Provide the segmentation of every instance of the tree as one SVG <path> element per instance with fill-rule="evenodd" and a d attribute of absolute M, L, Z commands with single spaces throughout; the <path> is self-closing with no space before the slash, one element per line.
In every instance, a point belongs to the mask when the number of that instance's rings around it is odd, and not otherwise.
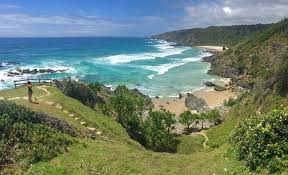
<path fill-rule="evenodd" d="M 177 139 L 175 134 L 170 132 L 176 121 L 174 118 L 175 115 L 169 112 L 165 111 L 154 111 L 149 113 L 149 117 L 147 118 L 143 124 L 143 134 L 145 138 L 145 147 L 146 147 L 155 151 L 164 152 L 172 152 L 176 151 L 176 148 L 179 141 Z"/>
<path fill-rule="evenodd" d="M 211 110 L 207 115 L 207 119 L 211 122 L 213 122 L 214 126 L 215 125 L 221 122 L 221 117 L 222 117 L 219 110 L 215 109 Z"/>
<path fill-rule="evenodd" d="M 190 129 L 190 126 L 199 119 L 199 115 L 197 114 L 192 114 L 191 111 L 187 110 L 180 114 L 180 117 L 179 122 L 184 125 L 186 125 L 187 129 Z"/>
<path fill-rule="evenodd" d="M 199 119 L 201 122 L 201 129 L 204 129 L 204 121 L 208 119 L 208 115 L 206 113 L 202 113 L 199 115 Z"/>
<path fill-rule="evenodd" d="M 109 104 L 111 104 L 112 110 L 116 112 L 117 119 L 119 123 L 123 126 L 131 137 L 141 143 L 143 143 L 142 138 L 143 137 L 141 131 L 142 130 L 141 126 L 143 122 L 142 120 L 143 112 L 143 111 L 148 110 L 151 106 L 151 100 L 145 97 L 144 95 L 136 93 L 135 92 L 128 89 L 127 87 L 121 85 L 117 87 L 115 91 L 114 96 L 110 97 L 110 101 Z"/>

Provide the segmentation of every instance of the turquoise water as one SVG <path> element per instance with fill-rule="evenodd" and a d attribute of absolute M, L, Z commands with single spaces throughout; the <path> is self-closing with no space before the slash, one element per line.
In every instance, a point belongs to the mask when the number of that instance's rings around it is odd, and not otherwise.
<path fill-rule="evenodd" d="M 0 83 L 0 89 L 12 87 L 14 80 L 26 78 L 36 78 L 41 77 L 58 79 L 66 77 L 71 77 L 76 80 L 88 82 L 98 81 L 110 86 L 114 87 L 120 84 L 124 84 L 131 88 L 138 88 L 144 93 L 153 96 L 177 96 L 178 93 L 189 92 L 202 88 L 203 81 L 210 80 L 215 80 L 219 77 L 208 75 L 207 72 L 209 65 L 200 61 L 202 57 L 212 55 L 197 48 L 175 46 L 175 43 L 171 43 L 161 40 L 154 40 L 142 38 L 116 38 L 100 37 L 98 38 L 0 38 L 0 79 L 5 81 Z M 7 75 L 9 71 L 15 72 L 16 68 L 27 69 L 38 69 L 47 68 L 65 71 L 51 74 L 46 73 L 33 75 L 27 74 L 12 77 Z"/>

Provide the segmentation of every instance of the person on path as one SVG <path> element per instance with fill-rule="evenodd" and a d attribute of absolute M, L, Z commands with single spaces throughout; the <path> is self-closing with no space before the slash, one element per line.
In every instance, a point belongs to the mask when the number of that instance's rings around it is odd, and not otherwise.
<path fill-rule="evenodd" d="M 32 96 L 33 94 L 32 85 L 30 81 L 29 80 L 27 84 L 28 90 L 28 99 L 31 104 L 32 102 Z"/>

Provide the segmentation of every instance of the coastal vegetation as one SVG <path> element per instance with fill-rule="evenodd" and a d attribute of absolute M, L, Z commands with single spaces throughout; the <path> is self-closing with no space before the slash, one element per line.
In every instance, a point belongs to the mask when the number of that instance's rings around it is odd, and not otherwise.
<path fill-rule="evenodd" d="M 67 123 L 50 117 L 46 114 L 37 112 L 33 112 L 25 108 L 9 102 L 0 101 L 0 134 L 1 132 L 0 141 L 0 170 L 3 170 L 3 174 L 12 174 L 15 168 L 26 168 L 32 163 L 36 163 L 40 161 L 48 161 L 60 154 L 67 151 L 68 146 L 74 142 L 73 139 L 76 135 L 75 129 Z"/>
<path fill-rule="evenodd" d="M 191 125 L 194 124 L 192 127 L 193 128 L 194 126 L 195 128 L 198 123 L 201 123 L 201 129 L 204 129 L 203 123 L 204 124 L 205 120 L 206 121 L 210 122 L 214 126 L 221 123 L 222 119 L 222 117 L 219 111 L 220 110 L 214 109 L 211 110 L 205 113 L 193 113 L 189 110 L 185 111 L 184 112 L 180 114 L 179 122 L 184 125 L 185 125 L 187 130 L 191 129 Z"/>
<path fill-rule="evenodd" d="M 201 124 L 203 130 L 189 135 L 174 134 L 173 130 L 177 121 L 171 112 L 163 110 L 155 111 L 151 99 L 135 89 L 129 89 L 121 84 L 113 91 L 99 83 L 82 84 L 69 79 L 55 82 L 55 86 L 49 87 L 35 87 L 35 94 L 39 99 L 39 104 L 28 104 L 24 98 L 26 90 L 22 87 L 15 89 L 0 91 L 0 95 L 5 101 L 0 101 L 0 129 L 1 133 L 0 148 L 0 174 L 124 174 L 227 174 L 231 175 L 240 174 L 277 174 L 282 175 L 287 174 L 288 148 L 287 88 L 288 58 L 288 19 L 275 24 L 252 26 L 253 30 L 260 32 L 242 36 L 241 40 L 249 36 L 253 36 L 235 45 L 236 39 L 230 43 L 215 39 L 215 43 L 222 42 L 234 46 L 217 55 L 212 61 L 210 73 L 232 78 L 235 83 L 246 88 L 238 97 L 228 100 L 223 108 L 208 110 L 202 100 L 198 100 L 198 104 L 192 104 L 193 95 L 187 95 L 191 99 L 184 102 L 193 109 L 202 106 L 200 113 L 195 114 L 190 111 L 186 111 L 181 114 L 179 120 L 188 130 L 195 127 L 196 122 Z M 203 121 L 210 122 L 212 127 L 204 128 Z"/>
<path fill-rule="evenodd" d="M 226 46 L 230 47 L 235 45 L 244 40 L 258 33 L 263 31 L 271 26 L 271 24 L 257 24 L 255 25 L 246 25 L 224 26 L 214 26 L 206 28 L 198 28 L 182 30 L 174 31 L 152 36 L 152 38 L 161 39 L 168 41 L 175 42 L 178 44 L 187 46 L 206 45 L 213 45 Z"/>
<path fill-rule="evenodd" d="M 251 117 L 244 120 L 238 125 L 231 137 L 231 141 L 235 148 L 238 160 L 245 160 L 247 165 L 253 170 L 260 168 L 267 168 L 271 174 L 281 170 L 287 169 L 288 167 L 287 160 L 288 162 L 288 149 L 287 145 L 288 141 L 288 121 L 287 108 L 281 108 L 273 110 L 267 114 L 256 116 Z"/>

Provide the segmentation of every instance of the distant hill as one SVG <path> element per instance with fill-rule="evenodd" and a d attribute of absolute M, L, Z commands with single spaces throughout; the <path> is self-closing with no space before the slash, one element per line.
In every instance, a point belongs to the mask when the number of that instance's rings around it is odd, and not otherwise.
<path fill-rule="evenodd" d="M 200 45 L 224 45 L 230 47 L 236 44 L 242 40 L 246 39 L 256 33 L 264 30 L 271 26 L 271 24 L 257 24 L 253 25 L 244 25 L 224 26 L 216 27 L 214 26 L 206 28 L 198 28 L 182 30 L 169 32 L 157 35 L 151 36 L 151 38 L 159 39 L 163 39 L 167 41 L 171 41 L 176 42 L 181 45 L 187 45 L 191 46 Z"/>

